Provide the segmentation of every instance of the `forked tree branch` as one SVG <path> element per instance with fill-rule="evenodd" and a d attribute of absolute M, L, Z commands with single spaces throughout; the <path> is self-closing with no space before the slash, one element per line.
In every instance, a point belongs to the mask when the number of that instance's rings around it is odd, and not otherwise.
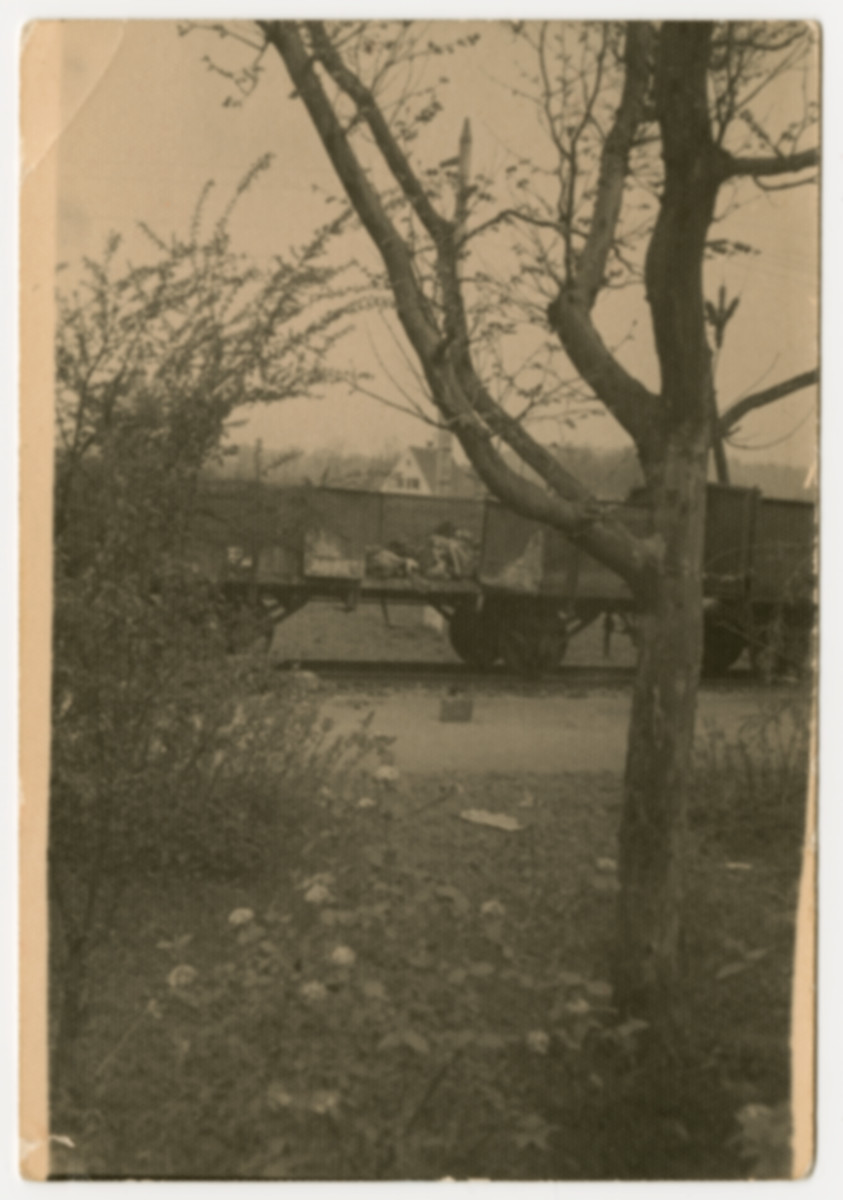
<path fill-rule="evenodd" d="M 458 273 L 459 252 L 457 228 L 418 200 L 420 186 L 367 89 L 359 92 L 335 46 L 331 52 L 321 42 L 317 59 L 352 100 L 366 121 L 380 151 L 404 192 L 432 237 L 437 251 L 437 270 L 443 290 L 444 331 L 440 326 L 414 274 L 412 254 L 395 228 L 341 126 L 304 43 L 299 23 L 275 21 L 260 23 L 268 41 L 279 54 L 351 202 L 384 261 L 395 299 L 397 315 L 419 360 L 436 406 L 460 441 L 473 466 L 491 491 L 514 511 L 562 530 L 635 587 L 640 584 L 660 554 L 657 545 L 636 537 L 598 506 L 589 493 L 489 395 L 473 366 Z M 493 443 L 497 436 L 506 442 L 543 480 L 544 487 L 522 477 L 509 467 Z"/>
<path fill-rule="evenodd" d="M 622 95 L 601 155 L 594 206 L 585 245 L 577 258 L 574 275 L 567 280 L 548 309 L 548 319 L 575 368 L 621 425 L 640 446 L 649 439 L 658 400 L 644 385 L 622 366 L 606 346 L 593 323 L 591 312 L 598 294 L 604 283 L 607 261 L 616 237 L 631 150 L 644 115 L 649 87 L 654 33 L 650 24 L 633 22 L 628 27 L 625 56 L 626 72 Z"/>
<path fill-rule="evenodd" d="M 280 55 L 350 201 L 384 261 L 400 320 L 444 424 L 457 435 L 471 462 L 490 490 L 513 510 L 561 530 L 636 587 L 642 584 L 658 557 L 657 547 L 625 530 L 489 392 L 475 367 L 459 268 L 465 230 L 438 213 L 385 118 L 374 95 L 347 63 L 321 23 L 274 22 L 260 22 L 268 42 Z M 701 309 L 700 261 L 724 162 L 741 171 L 746 161 L 727 157 L 712 139 L 704 88 L 709 26 L 663 30 L 658 52 L 656 104 L 668 170 L 662 209 L 649 250 L 647 278 L 665 392 L 671 407 L 683 404 L 682 381 L 710 373 Z M 592 217 L 582 250 L 546 315 L 578 373 L 634 439 L 643 455 L 656 444 L 667 401 L 653 394 L 620 364 L 595 329 L 591 314 L 616 237 L 630 155 L 643 123 L 650 119 L 650 84 L 654 69 L 654 32 L 649 25 L 631 23 L 627 33 L 625 86 L 601 155 Z M 415 273 L 413 247 L 398 233 L 379 194 L 353 148 L 319 77 L 323 70 L 350 101 L 373 137 L 374 145 L 433 244 L 442 305 L 437 312 Z M 744 413 L 808 383 L 783 384 L 739 402 L 722 417 L 727 430 Z M 501 456 L 499 440 L 511 448 L 542 482 L 536 484 L 516 473 Z M 811 162 L 806 156 L 790 156 L 787 167 L 760 167 L 774 174 Z M 688 89 L 679 84 L 683 73 L 693 74 L 696 86 Z M 703 203 L 696 192 L 698 167 L 703 169 Z"/>
<path fill-rule="evenodd" d="M 638 445 L 647 441 L 659 407 L 659 398 L 624 367 L 606 345 L 596 328 L 589 311 L 564 287 L 547 310 L 548 320 L 576 370 L 598 398 Z"/>

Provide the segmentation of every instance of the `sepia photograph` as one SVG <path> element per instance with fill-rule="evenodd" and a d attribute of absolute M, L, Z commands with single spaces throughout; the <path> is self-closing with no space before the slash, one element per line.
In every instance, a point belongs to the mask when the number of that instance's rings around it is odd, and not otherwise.
<path fill-rule="evenodd" d="M 802 1179 L 814 1168 L 820 312 L 820 25 L 808 20 L 489 20 L 35 20 L 21 38 L 21 1080 L 22 1175 L 28 1179 L 354 1182 L 729 1181 Z"/>

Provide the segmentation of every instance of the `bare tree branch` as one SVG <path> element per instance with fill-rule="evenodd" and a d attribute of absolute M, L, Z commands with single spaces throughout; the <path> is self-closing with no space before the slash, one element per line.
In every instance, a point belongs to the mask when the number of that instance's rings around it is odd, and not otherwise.
<path fill-rule="evenodd" d="M 598 334 L 590 315 L 598 293 L 604 283 L 607 263 L 616 235 L 631 150 L 644 112 L 649 84 L 653 36 L 652 26 L 642 23 L 630 23 L 627 36 L 625 80 L 620 102 L 602 151 L 594 207 L 584 248 L 578 256 L 575 276 L 568 279 L 548 309 L 548 319 L 574 365 L 599 398 L 637 443 L 647 439 L 657 403 L 656 398 L 615 359 Z"/>
<path fill-rule="evenodd" d="M 772 193 L 795 189 L 816 184 L 816 178 L 809 178 L 794 180 L 776 185 L 765 183 L 762 178 L 754 178 L 753 181 L 757 188 L 764 192 Z"/>
<path fill-rule="evenodd" d="M 547 228 L 558 234 L 562 234 L 562 228 L 559 222 L 535 217 L 530 214 L 516 209 L 509 208 L 503 210 L 474 228 L 467 231 L 459 242 L 461 246 L 481 233 L 500 224 L 505 221 L 518 220 L 542 228 Z"/>
<path fill-rule="evenodd" d="M 590 310 L 593 305 L 604 278 L 608 257 L 614 240 L 621 208 L 631 149 L 642 117 L 650 78 L 649 62 L 653 49 L 654 33 L 649 23 L 631 22 L 628 27 L 625 56 L 626 68 L 623 91 L 613 125 L 606 139 L 601 156 L 596 196 L 588 237 L 576 264 L 576 286 L 582 300 Z"/>
<path fill-rule="evenodd" d="M 327 33 L 323 21 L 306 22 L 317 60 L 323 65 L 334 82 L 354 103 L 357 110 L 367 125 L 384 160 L 424 226 L 434 241 L 438 240 L 450 223 L 435 210 L 388 125 L 372 93 L 352 71 L 348 69 Z"/>
<path fill-rule="evenodd" d="M 558 336 L 575 369 L 619 423 L 636 442 L 647 440 L 649 428 L 656 415 L 659 403 L 658 398 L 627 370 L 610 351 L 598 332 L 588 311 L 564 287 L 547 309 L 549 323 Z"/>
<path fill-rule="evenodd" d="M 798 172 L 819 165 L 819 150 L 814 148 L 793 154 L 780 154 L 768 156 L 750 157 L 734 156 L 727 153 L 723 155 L 721 162 L 721 181 L 738 176 L 765 177 Z"/>
<path fill-rule="evenodd" d="M 819 368 L 814 369 L 797 375 L 770 387 L 754 393 L 741 399 L 726 410 L 719 419 L 719 430 L 721 438 L 727 436 L 742 418 L 750 412 L 768 405 L 778 400 L 817 383 L 819 379 Z"/>
<path fill-rule="evenodd" d="M 269 42 L 281 56 L 311 118 L 326 151 L 361 221 L 382 255 L 394 293 L 399 317 L 414 347 L 420 355 L 433 353 L 439 344 L 439 333 L 427 300 L 415 279 L 412 258 L 355 154 L 315 71 L 296 24 L 291 21 L 259 22 Z"/>

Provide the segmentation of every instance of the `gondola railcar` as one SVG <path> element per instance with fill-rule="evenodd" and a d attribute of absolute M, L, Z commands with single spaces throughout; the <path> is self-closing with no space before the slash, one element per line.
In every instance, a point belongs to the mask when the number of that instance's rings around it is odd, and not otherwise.
<path fill-rule="evenodd" d="M 318 487 L 285 488 L 255 483 L 215 482 L 204 487 L 190 547 L 191 560 L 219 587 L 231 605 L 262 605 L 279 621 L 313 598 L 338 597 L 350 608 L 367 601 L 429 605 L 446 618 L 453 647 L 463 660 L 481 669 L 502 662 L 515 672 L 532 674 L 554 668 L 563 659 L 569 639 L 600 618 L 635 634 L 635 601 L 626 583 L 559 533 L 511 512 L 496 501 L 413 496 Z M 726 672 L 747 649 L 754 667 L 762 673 L 803 665 L 808 656 L 815 615 L 815 511 L 811 502 L 767 499 L 754 489 L 709 485 L 704 564 L 705 621 L 704 670 L 712 675 Z M 637 533 L 647 533 L 652 517 L 646 503 L 636 497 L 627 504 L 612 504 L 616 514 Z"/>

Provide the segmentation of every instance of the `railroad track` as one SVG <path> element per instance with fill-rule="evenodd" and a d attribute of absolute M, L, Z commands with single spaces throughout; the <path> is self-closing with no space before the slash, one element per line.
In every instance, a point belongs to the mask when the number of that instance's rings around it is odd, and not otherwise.
<path fill-rule="evenodd" d="M 518 676 L 501 666 L 486 670 L 478 670 L 462 663 L 441 662 L 365 661 L 303 659 L 280 661 L 276 664 L 281 671 L 308 670 L 323 679 L 338 683 L 387 684 L 393 686 L 409 686 L 421 684 L 518 692 L 630 686 L 634 678 L 635 667 L 563 664 L 551 673 L 534 678 Z M 712 691 L 742 689 L 759 685 L 749 670 L 734 670 L 724 677 L 703 680 L 703 688 Z"/>

